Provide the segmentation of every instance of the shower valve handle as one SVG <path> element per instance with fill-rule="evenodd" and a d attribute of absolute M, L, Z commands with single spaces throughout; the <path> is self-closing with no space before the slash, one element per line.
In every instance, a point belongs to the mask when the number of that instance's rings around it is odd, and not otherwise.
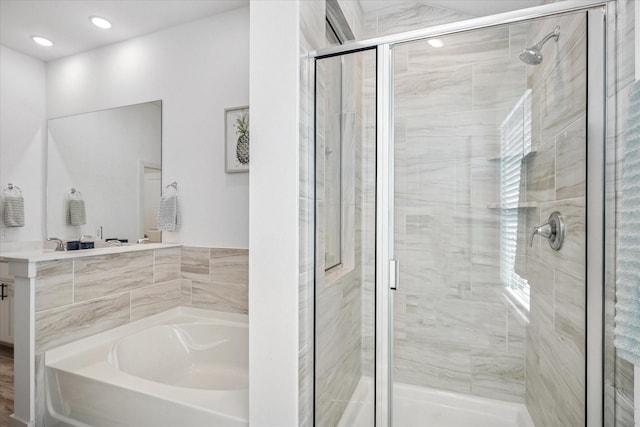
<path fill-rule="evenodd" d="M 548 239 L 550 247 L 555 250 L 559 250 L 562 246 L 564 240 L 565 230 L 565 224 L 563 218 L 559 212 L 553 211 L 549 217 L 548 222 L 538 227 L 534 227 L 530 240 L 530 246 L 533 246 L 533 242 L 535 235 L 539 235 Z"/>
<path fill-rule="evenodd" d="M 535 235 L 539 235 L 543 237 L 548 238 L 552 235 L 553 231 L 554 231 L 551 224 L 550 223 L 546 223 L 542 225 L 537 227 L 534 227 L 533 230 L 530 240 L 530 245 L 532 248 Z"/>

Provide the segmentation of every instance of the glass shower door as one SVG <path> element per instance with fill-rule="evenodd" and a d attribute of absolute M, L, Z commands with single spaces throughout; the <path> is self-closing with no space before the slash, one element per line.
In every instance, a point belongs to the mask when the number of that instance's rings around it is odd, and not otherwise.
<path fill-rule="evenodd" d="M 393 92 L 393 258 L 400 260 L 400 281 L 392 296 L 392 423 L 397 426 L 585 426 L 586 370 L 586 272 L 585 263 L 587 108 L 587 12 L 580 12 L 394 45 L 392 78 Z"/>
<path fill-rule="evenodd" d="M 315 370 L 314 386 L 315 426 L 336 427 L 372 426 L 375 413 L 374 395 L 375 357 L 374 335 L 375 329 L 375 155 L 376 72 L 375 49 L 316 59 L 315 136 L 315 228 L 316 240 L 315 275 Z"/>

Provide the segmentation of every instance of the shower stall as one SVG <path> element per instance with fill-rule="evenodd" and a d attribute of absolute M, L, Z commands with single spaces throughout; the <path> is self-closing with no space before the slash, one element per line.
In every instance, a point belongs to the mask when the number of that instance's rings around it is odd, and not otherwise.
<path fill-rule="evenodd" d="M 567 1 L 528 10 L 475 19 L 328 48 L 315 53 L 315 197 L 314 410 L 316 426 L 510 426 L 527 427 L 602 425 L 602 272 L 605 91 L 605 3 Z"/>

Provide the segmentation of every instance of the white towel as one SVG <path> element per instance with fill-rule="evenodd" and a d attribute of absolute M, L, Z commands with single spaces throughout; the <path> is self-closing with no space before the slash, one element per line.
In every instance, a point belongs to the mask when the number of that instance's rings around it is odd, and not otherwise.
<path fill-rule="evenodd" d="M 177 195 L 173 194 L 171 195 L 163 195 L 160 200 L 157 216 L 157 229 L 163 231 L 178 231 L 180 227 L 181 223 L 178 200 Z"/>
<path fill-rule="evenodd" d="M 86 223 L 86 214 L 84 200 L 80 199 L 70 199 L 68 205 L 68 223 L 74 226 L 85 225 Z"/>
<path fill-rule="evenodd" d="M 633 85 L 631 90 L 626 132 L 622 187 L 622 200 L 620 213 L 619 234 L 617 250 L 616 298 L 615 331 L 614 343 L 618 350 L 618 355 L 635 365 L 640 366 L 640 81 L 636 81 Z"/>
<path fill-rule="evenodd" d="M 10 227 L 22 227 L 25 225 L 24 216 L 24 200 L 22 196 L 10 196 L 6 195 L 4 202 L 4 222 L 5 226 Z"/>

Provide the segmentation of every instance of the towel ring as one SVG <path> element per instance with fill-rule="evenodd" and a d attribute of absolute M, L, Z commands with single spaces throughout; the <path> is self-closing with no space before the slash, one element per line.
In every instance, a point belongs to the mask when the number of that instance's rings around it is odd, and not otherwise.
<path fill-rule="evenodd" d="M 69 200 L 70 199 L 82 199 L 83 197 L 81 192 L 75 188 L 71 188 L 68 192 L 67 196 Z"/>
<path fill-rule="evenodd" d="M 2 192 L 4 196 L 8 195 L 13 192 L 18 193 L 15 195 L 22 196 L 22 190 L 18 186 L 11 183 L 9 183 L 3 188 Z"/>
<path fill-rule="evenodd" d="M 176 181 L 173 182 L 169 184 L 164 187 L 163 195 L 166 195 L 167 191 L 171 188 L 173 188 L 175 192 L 175 195 L 178 195 L 178 185 Z"/>

